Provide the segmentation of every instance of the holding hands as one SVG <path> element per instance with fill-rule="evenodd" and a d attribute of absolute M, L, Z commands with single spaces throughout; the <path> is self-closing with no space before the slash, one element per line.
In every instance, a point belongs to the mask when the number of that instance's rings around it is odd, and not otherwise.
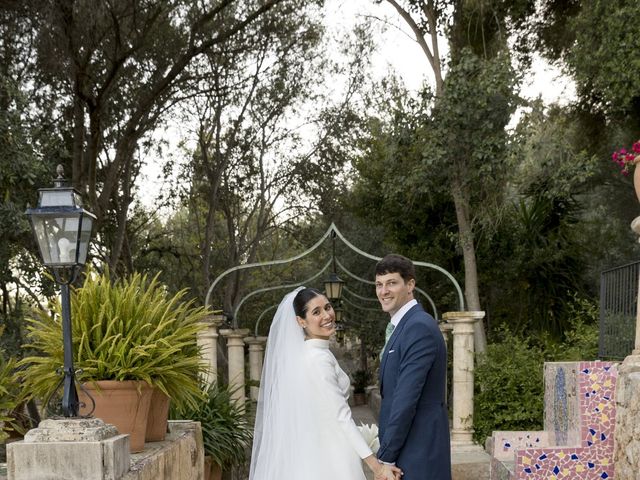
<path fill-rule="evenodd" d="M 374 470 L 374 480 L 398 480 L 402 477 L 402 472 L 399 468 L 394 465 L 384 464 L 380 463 L 378 468 Z"/>

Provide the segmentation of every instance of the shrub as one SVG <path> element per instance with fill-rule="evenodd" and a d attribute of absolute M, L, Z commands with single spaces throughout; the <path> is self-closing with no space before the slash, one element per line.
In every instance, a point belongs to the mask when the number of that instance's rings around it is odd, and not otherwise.
<path fill-rule="evenodd" d="M 544 395 L 544 382 L 543 373 L 545 361 L 587 361 L 596 359 L 598 354 L 598 307 L 594 302 L 574 296 L 573 300 L 569 306 L 571 328 L 565 332 L 563 340 L 559 341 L 548 334 L 528 338 L 512 333 L 505 327 L 498 331 L 497 341 L 489 344 L 485 355 L 479 356 L 475 373 L 474 418 L 475 440 L 481 443 L 495 430 L 539 430 L 543 429 Z"/>
<path fill-rule="evenodd" d="M 372 376 L 370 372 L 366 370 L 356 370 L 352 375 L 353 385 L 354 389 L 354 393 L 365 393 L 365 390 L 372 378 Z"/>
<path fill-rule="evenodd" d="M 475 371 L 474 418 L 475 440 L 480 443 L 495 430 L 538 430 L 542 429 L 543 409 L 543 372 L 544 356 L 541 349 L 533 345 L 527 340 L 504 329 L 500 332 L 501 338 L 499 342 L 488 345 L 486 354 L 478 357 L 478 365 Z"/>
<path fill-rule="evenodd" d="M 247 458 L 247 450 L 251 444 L 253 434 L 251 421 L 244 409 L 237 406 L 232 397 L 233 390 L 228 386 L 215 384 L 209 387 L 200 401 L 195 407 L 191 406 L 180 409 L 174 409 L 171 413 L 171 417 L 177 419 L 186 419 L 200 422 L 203 434 L 203 440 L 205 455 L 209 455 L 224 470 L 243 464 Z"/>

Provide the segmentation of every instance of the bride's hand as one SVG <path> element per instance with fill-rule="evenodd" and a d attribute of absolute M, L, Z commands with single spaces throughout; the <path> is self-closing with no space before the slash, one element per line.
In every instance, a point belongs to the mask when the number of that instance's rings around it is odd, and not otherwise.
<path fill-rule="evenodd" d="M 380 464 L 380 468 L 375 471 L 374 478 L 376 480 L 396 480 L 401 478 L 402 472 L 399 468 L 393 465 L 384 464 Z"/>

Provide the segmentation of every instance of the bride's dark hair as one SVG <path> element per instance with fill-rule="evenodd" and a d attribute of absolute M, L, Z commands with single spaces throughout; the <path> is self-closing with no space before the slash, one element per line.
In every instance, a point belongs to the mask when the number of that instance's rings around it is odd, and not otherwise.
<path fill-rule="evenodd" d="M 320 295 L 324 295 L 325 294 L 314 288 L 304 288 L 298 292 L 294 298 L 293 302 L 293 306 L 295 314 L 300 317 L 304 318 L 306 314 L 308 302 L 312 299 Z"/>

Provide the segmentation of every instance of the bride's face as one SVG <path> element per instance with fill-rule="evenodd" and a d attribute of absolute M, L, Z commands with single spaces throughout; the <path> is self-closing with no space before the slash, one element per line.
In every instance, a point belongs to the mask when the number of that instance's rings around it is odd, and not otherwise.
<path fill-rule="evenodd" d="M 307 338 L 328 340 L 333 333 L 335 333 L 336 328 L 335 319 L 335 313 L 331 304 L 324 295 L 319 295 L 311 299 L 307 304 L 305 318 L 297 317 L 298 323 L 304 328 Z"/>

